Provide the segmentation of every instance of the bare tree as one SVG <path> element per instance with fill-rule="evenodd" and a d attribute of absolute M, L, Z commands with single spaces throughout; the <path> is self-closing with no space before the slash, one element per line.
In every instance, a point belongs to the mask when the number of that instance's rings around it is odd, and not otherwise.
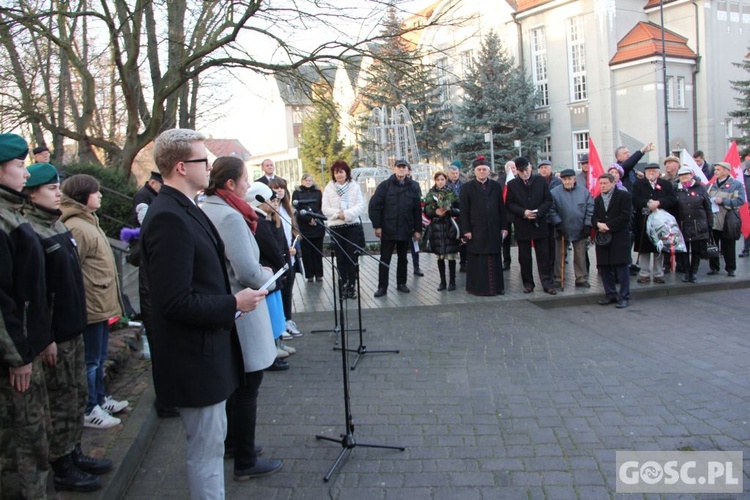
<path fill-rule="evenodd" d="M 45 133 L 78 141 L 78 156 L 111 164 L 128 176 L 134 156 L 162 130 L 176 126 L 193 127 L 201 100 L 201 81 L 214 68 L 243 68 L 265 74 L 283 73 L 307 65 L 326 64 L 356 55 L 371 55 L 369 46 L 385 37 L 403 34 L 381 33 L 374 22 L 398 1 L 288 0 L 269 1 L 255 0 L 211 1 L 191 0 L 0 0 L 0 44 L 6 52 L 0 56 L 5 75 L 0 94 L 3 127 L 29 126 L 36 141 L 43 142 Z M 292 33 L 325 33 L 325 40 L 307 49 L 296 46 Z M 434 18 L 412 30 L 425 29 L 442 21 Z M 361 30 L 352 38 L 351 30 Z"/>

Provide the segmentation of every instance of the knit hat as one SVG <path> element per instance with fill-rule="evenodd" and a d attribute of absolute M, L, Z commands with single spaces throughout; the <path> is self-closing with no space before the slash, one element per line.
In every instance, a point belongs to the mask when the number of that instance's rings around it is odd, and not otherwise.
<path fill-rule="evenodd" d="M 263 203 L 271 200 L 277 196 L 269 186 L 261 182 L 253 182 L 250 186 L 245 196 L 245 199 L 252 207 L 257 208 Z"/>
<path fill-rule="evenodd" d="M 452 166 L 456 167 L 461 170 L 463 165 L 461 161 L 457 159 L 458 160 L 455 160 L 449 165 Z"/>
<path fill-rule="evenodd" d="M 14 159 L 24 160 L 28 153 L 28 144 L 22 137 L 16 134 L 8 133 L 2 133 L 0 136 L 0 163 L 4 163 Z"/>
<path fill-rule="evenodd" d="M 60 182 L 58 171 L 54 166 L 48 163 L 37 163 L 28 167 L 27 170 L 30 176 L 27 180 L 25 187 L 30 188 L 50 184 L 56 184 Z"/>
<path fill-rule="evenodd" d="M 624 170 L 623 169 L 620 165 L 616 163 L 613 163 L 608 167 L 607 172 L 608 172 L 613 169 L 617 170 L 619 172 L 620 178 L 622 178 L 624 174 Z"/>

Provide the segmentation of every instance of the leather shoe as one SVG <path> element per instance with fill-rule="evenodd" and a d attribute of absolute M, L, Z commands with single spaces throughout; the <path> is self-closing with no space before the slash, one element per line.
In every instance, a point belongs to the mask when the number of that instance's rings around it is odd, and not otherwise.
<path fill-rule="evenodd" d="M 374 297 L 377 298 L 381 297 L 387 294 L 387 290 L 384 288 L 377 288 L 377 289 L 374 294 Z"/>
<path fill-rule="evenodd" d="M 264 370 L 267 371 L 284 371 L 289 370 L 290 367 L 287 361 L 284 360 L 279 358 L 276 358 L 273 364 Z"/>
<path fill-rule="evenodd" d="M 552 295 L 556 295 L 557 293 L 555 289 L 553 288 L 549 288 L 545 290 L 546 293 Z"/>
<path fill-rule="evenodd" d="M 649 283 L 650 281 L 650 277 L 640 277 L 635 281 L 638 283 Z"/>
<path fill-rule="evenodd" d="M 735 277 L 736 275 L 735 271 L 728 271 L 727 274 L 730 277 Z"/>
<path fill-rule="evenodd" d="M 414 275 L 419 277 L 423 277 L 424 275 L 424 273 L 419 269 L 415 269 L 413 272 Z"/>
<path fill-rule="evenodd" d="M 630 302 L 626 299 L 620 299 L 617 303 L 616 308 L 621 309 L 628 307 L 629 303 Z"/>
<path fill-rule="evenodd" d="M 450 282 L 447 289 L 448 291 L 452 291 L 456 290 L 456 286 L 455 282 Z"/>
<path fill-rule="evenodd" d="M 738 257 L 743 258 L 748 257 L 749 254 L 750 256 L 750 251 L 743 250 L 743 251 L 738 254 Z"/>
<path fill-rule="evenodd" d="M 619 302 L 618 301 L 617 298 L 605 298 L 598 301 L 598 304 L 604 306 Z"/>
<path fill-rule="evenodd" d="M 82 451 L 80 444 L 76 444 L 71 455 L 73 465 L 82 471 L 91 474 L 100 475 L 109 472 L 113 467 L 112 461 L 108 459 L 99 459 L 85 455 Z"/>
<path fill-rule="evenodd" d="M 666 282 L 664 278 L 662 277 L 654 277 L 654 283 L 660 284 L 664 284 Z"/>
<path fill-rule="evenodd" d="M 405 284 L 401 284 L 396 286 L 397 291 L 404 293 L 409 293 L 410 291 L 410 290 Z"/>
<path fill-rule="evenodd" d="M 523 293 L 532 293 L 534 290 L 534 288 L 530 286 L 525 286 L 524 289 Z"/>
<path fill-rule="evenodd" d="M 279 460 L 270 460 L 258 459 L 255 466 L 249 469 L 235 470 L 234 473 L 233 479 L 240 482 L 255 478 L 267 476 L 271 475 L 281 470 L 283 463 Z"/>
<path fill-rule="evenodd" d="M 719 274 L 719 271 L 713 269 L 708 272 L 707 271 L 707 275 L 715 275 Z"/>

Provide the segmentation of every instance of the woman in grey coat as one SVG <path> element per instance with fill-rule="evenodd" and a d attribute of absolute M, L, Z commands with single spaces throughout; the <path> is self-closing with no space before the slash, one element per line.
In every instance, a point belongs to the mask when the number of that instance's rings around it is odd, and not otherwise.
<path fill-rule="evenodd" d="M 273 364 L 277 354 L 267 305 L 263 300 L 256 309 L 239 317 L 236 322 L 243 357 L 245 376 L 241 384 L 227 401 L 228 430 L 225 445 L 228 454 L 234 454 L 234 479 L 238 481 L 269 475 L 281 469 L 281 460 L 265 460 L 257 458 L 259 451 L 255 445 L 255 430 L 258 391 L 263 377 L 263 370 Z M 243 198 L 249 186 L 247 173 L 243 161 L 234 157 L 220 157 L 215 160 L 202 209 L 215 226 L 224 243 L 229 279 L 233 293 L 247 287 L 258 289 L 273 276 L 270 270 L 261 266 L 259 260 L 259 250 L 253 234 L 258 216 Z"/>

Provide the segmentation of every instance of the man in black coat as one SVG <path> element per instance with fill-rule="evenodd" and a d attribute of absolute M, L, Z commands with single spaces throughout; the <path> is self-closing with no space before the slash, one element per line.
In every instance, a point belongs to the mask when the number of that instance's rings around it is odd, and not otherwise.
<path fill-rule="evenodd" d="M 673 185 L 669 180 L 660 178 L 660 166 L 656 163 L 649 163 L 645 168 L 645 178 L 636 180 L 632 189 L 632 202 L 635 213 L 634 239 L 635 243 L 634 249 L 638 254 L 638 265 L 640 269 L 637 281 L 639 283 L 648 283 L 651 278 L 651 270 L 653 269 L 653 279 L 655 283 L 665 284 L 664 273 L 663 254 L 659 252 L 649 238 L 646 228 L 647 219 L 650 214 L 658 209 L 662 209 L 671 212 L 676 206 L 677 200 Z M 653 253 L 653 268 L 651 266 L 651 257 Z"/>
<path fill-rule="evenodd" d="M 623 169 L 622 182 L 625 187 L 630 192 L 636 179 L 636 175 L 634 168 L 647 152 L 653 150 L 653 143 L 649 143 L 639 150 L 632 154 L 627 146 L 619 146 L 615 151 L 616 162 Z"/>
<path fill-rule="evenodd" d="M 397 270 L 397 291 L 407 293 L 411 290 L 406 286 L 407 272 L 407 254 L 414 242 L 419 240 L 422 231 L 421 220 L 421 194 L 419 185 L 406 175 L 410 164 L 405 160 L 396 160 L 394 168 L 396 172 L 378 186 L 369 204 L 369 215 L 375 234 L 381 241 L 381 257 L 380 261 L 378 287 L 374 295 L 376 298 L 386 295 L 389 281 L 389 267 L 394 248 L 397 250 L 398 257 Z"/>
<path fill-rule="evenodd" d="M 275 165 L 272 159 L 264 159 L 261 165 L 261 168 L 264 174 L 262 176 L 255 180 L 255 182 L 261 182 L 267 185 L 269 184 L 269 182 L 277 178 L 275 175 Z"/>
<path fill-rule="evenodd" d="M 203 135 L 192 130 L 173 129 L 163 132 L 154 142 L 155 161 L 164 179 L 164 185 L 148 211 L 141 232 L 142 257 L 152 290 L 152 317 L 155 330 L 150 334 L 155 388 L 165 405 L 178 407 L 187 435 L 187 476 L 192 498 L 201 498 L 224 494 L 224 473 L 223 460 L 226 425 L 225 403 L 239 383 L 242 367 L 241 355 L 234 323 L 236 315 L 254 309 L 268 292 L 245 289 L 232 296 L 225 264 L 223 243 L 213 225 L 192 200 L 198 191 L 208 185 L 209 165 Z"/>
<path fill-rule="evenodd" d="M 140 227 L 141 224 L 138 217 L 137 207 L 141 204 L 145 204 L 149 207 L 156 197 L 163 184 L 163 180 L 162 175 L 158 172 L 151 172 L 150 176 L 146 183 L 135 193 L 132 204 L 130 225 L 134 227 Z"/>
<path fill-rule="evenodd" d="M 532 258 L 531 253 L 532 241 L 535 251 L 539 278 L 546 293 L 555 295 L 549 251 L 547 215 L 552 204 L 552 200 L 547 182 L 542 176 L 532 175 L 530 162 L 524 157 L 516 157 L 514 161 L 518 176 L 507 183 L 506 209 L 514 215 L 514 224 L 523 284 L 525 293 L 531 293 L 535 287 L 532 270 Z"/>
<path fill-rule="evenodd" d="M 598 178 L 601 194 L 594 199 L 594 210 L 592 218 L 592 226 L 600 233 L 612 238 L 604 245 L 598 244 L 602 240 L 598 233 L 596 240 L 597 244 L 596 249 L 597 265 L 601 281 L 605 291 L 606 297 L 599 301 L 599 305 L 617 304 L 617 308 L 624 308 L 629 305 L 630 291 L 630 279 L 628 266 L 630 261 L 630 225 L 632 210 L 631 195 L 625 190 L 615 188 L 614 177 L 610 174 L 603 174 Z M 620 284 L 620 290 L 618 295 L 615 276 Z"/>
<path fill-rule="evenodd" d="M 503 201 L 503 190 L 501 184 L 489 178 L 490 169 L 487 160 L 482 156 L 473 162 L 475 179 L 463 185 L 460 195 L 461 210 L 460 215 L 461 233 L 466 242 L 467 252 L 467 267 L 466 288 L 467 292 L 475 295 L 488 296 L 504 293 L 505 289 L 501 262 L 502 240 L 508 236 L 505 208 Z"/>

